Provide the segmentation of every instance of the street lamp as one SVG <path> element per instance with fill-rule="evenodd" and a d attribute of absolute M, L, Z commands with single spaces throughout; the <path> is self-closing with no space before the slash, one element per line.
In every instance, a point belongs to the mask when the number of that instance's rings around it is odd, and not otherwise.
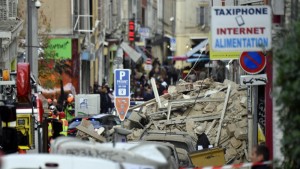
<path fill-rule="evenodd" d="M 28 48 L 26 50 L 28 62 L 30 64 L 31 70 L 31 77 L 37 81 L 38 81 L 38 51 L 36 47 L 34 46 L 38 46 L 38 14 L 37 10 L 41 7 L 41 3 L 40 0 L 27 0 L 27 35 L 26 40 L 27 38 L 27 44 Z M 42 152 L 42 146 L 41 139 L 42 141 L 40 130 L 38 127 L 38 152 Z M 47 127 L 46 126 L 43 130 L 43 131 L 47 131 Z M 43 136 L 45 140 L 47 135 L 43 135 Z M 47 126 L 47 123 L 43 124 Z M 42 145 L 46 146 L 46 143 Z"/>
<path fill-rule="evenodd" d="M 41 3 L 40 0 L 27 0 L 27 45 L 28 46 L 27 51 L 27 58 L 31 68 L 31 72 L 35 79 L 36 78 L 37 80 L 38 76 L 38 53 L 37 49 L 34 49 L 33 46 L 38 46 L 38 14 L 37 10 L 41 7 Z"/>

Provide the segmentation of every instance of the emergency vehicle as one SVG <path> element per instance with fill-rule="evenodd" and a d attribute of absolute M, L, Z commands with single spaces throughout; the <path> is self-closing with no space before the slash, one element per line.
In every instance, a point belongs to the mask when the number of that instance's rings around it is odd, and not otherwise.
<path fill-rule="evenodd" d="M 42 95 L 37 94 L 37 83 L 33 76 L 30 75 L 30 65 L 27 63 L 17 63 L 17 71 L 11 73 L 10 70 L 2 70 L 2 77 L 0 77 L 0 117 L 2 125 L 0 127 L 2 132 L 0 132 L 0 145 L 3 152 L 7 154 L 10 153 L 20 152 L 22 153 L 28 150 L 37 148 L 35 141 L 35 129 L 37 129 L 40 137 L 40 128 L 42 120 L 43 110 Z"/>

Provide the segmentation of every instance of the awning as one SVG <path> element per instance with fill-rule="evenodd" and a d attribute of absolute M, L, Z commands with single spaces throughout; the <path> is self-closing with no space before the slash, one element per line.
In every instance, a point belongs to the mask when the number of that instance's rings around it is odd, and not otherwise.
<path fill-rule="evenodd" d="M 208 39 L 206 39 L 204 40 L 198 44 L 198 45 L 188 52 L 187 52 L 186 56 L 190 57 L 191 56 L 195 53 L 199 51 L 203 48 L 205 48 L 208 42 Z"/>
<path fill-rule="evenodd" d="M 141 55 L 141 54 L 135 51 L 135 49 L 134 49 L 127 44 L 129 43 L 123 42 L 122 42 L 120 46 L 121 46 L 121 47 L 130 57 L 134 62 L 136 62 L 140 59 Z"/>
<path fill-rule="evenodd" d="M 210 61 L 210 59 L 206 57 L 207 58 L 203 57 L 199 57 L 201 58 L 190 58 L 186 60 L 186 62 L 191 63 L 205 61 Z"/>
<path fill-rule="evenodd" d="M 188 57 L 184 56 L 168 56 L 167 59 L 171 59 L 177 61 L 184 61 L 188 59 Z"/>
<path fill-rule="evenodd" d="M 169 56 L 166 58 L 171 59 L 177 61 L 182 61 L 193 62 L 193 60 L 197 59 L 196 60 L 200 57 L 199 61 L 200 60 L 201 62 L 201 59 L 209 59 L 209 55 L 205 54 L 193 54 L 192 57 L 182 56 Z"/>
<path fill-rule="evenodd" d="M 139 46 L 135 46 L 135 48 L 141 55 L 143 59 L 143 61 L 146 61 L 147 60 L 147 56 L 145 54 Z"/>

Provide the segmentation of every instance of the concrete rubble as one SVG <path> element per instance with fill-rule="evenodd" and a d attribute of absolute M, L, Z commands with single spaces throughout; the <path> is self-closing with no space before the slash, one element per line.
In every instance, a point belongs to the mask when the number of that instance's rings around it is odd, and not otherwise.
<path fill-rule="evenodd" d="M 247 90 L 244 88 L 240 88 L 239 84 L 226 80 L 223 83 L 215 82 L 210 79 L 206 79 L 192 83 L 182 82 L 174 87 L 175 86 L 170 86 L 167 94 L 160 96 L 160 99 L 153 99 L 142 104 L 130 108 L 131 115 L 124 125 L 128 129 L 132 130 L 133 132 L 127 136 L 128 141 L 141 139 L 141 134 L 145 131 L 155 130 L 177 132 L 187 132 L 194 140 L 194 145 L 196 148 L 196 142 L 197 138 L 194 129 L 200 125 L 205 126 L 206 130 L 205 131 L 209 139 L 211 146 L 224 148 L 226 163 L 239 163 L 247 160 L 248 154 L 248 131 L 247 111 L 246 107 L 247 103 Z M 159 105 L 156 100 L 161 100 Z"/>

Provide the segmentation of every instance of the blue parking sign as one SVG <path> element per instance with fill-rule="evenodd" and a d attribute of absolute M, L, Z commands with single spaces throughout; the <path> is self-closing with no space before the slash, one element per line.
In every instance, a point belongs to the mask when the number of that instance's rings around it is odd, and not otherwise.
<path fill-rule="evenodd" d="M 130 69 L 115 69 L 114 74 L 114 85 L 115 97 L 130 97 Z"/>

